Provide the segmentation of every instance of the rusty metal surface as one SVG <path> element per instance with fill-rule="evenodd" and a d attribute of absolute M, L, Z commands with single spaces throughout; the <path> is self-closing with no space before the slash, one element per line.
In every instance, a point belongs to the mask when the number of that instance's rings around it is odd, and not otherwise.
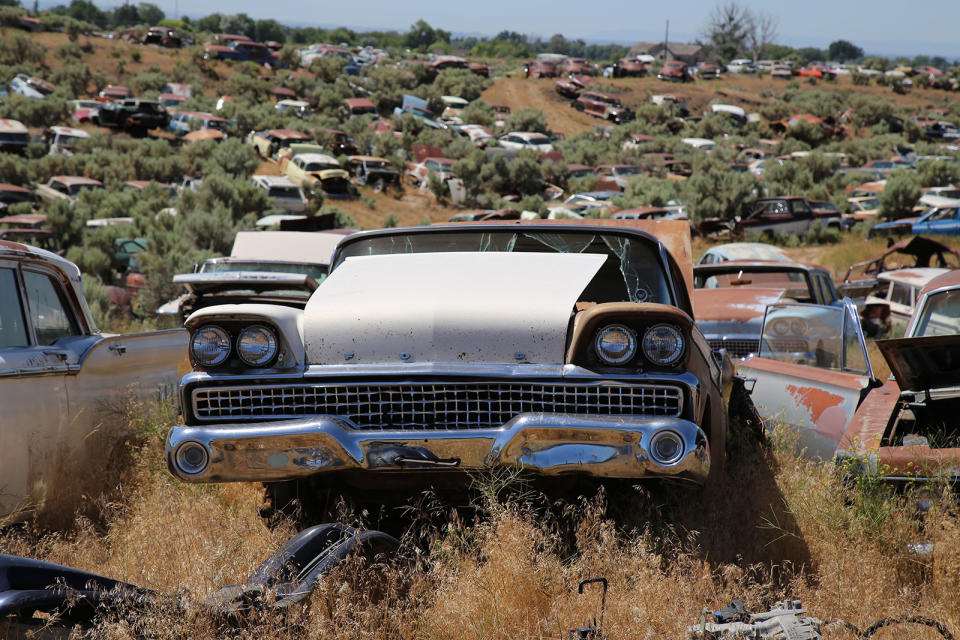
<path fill-rule="evenodd" d="M 888 380 L 881 387 L 871 389 L 857 411 L 847 430 L 841 439 L 838 449 L 846 452 L 862 454 L 876 451 L 880 445 L 885 431 L 893 413 L 900 399 L 900 389 L 895 380 Z"/>
<path fill-rule="evenodd" d="M 724 320 L 736 322 L 747 322 L 764 316 L 767 305 L 779 302 L 785 293 L 783 289 L 737 288 L 726 289 L 694 289 L 694 302 L 698 321 Z"/>
<path fill-rule="evenodd" d="M 781 424 L 799 433 L 799 445 L 812 456 L 827 459 L 832 457 L 854 416 L 862 392 L 869 384 L 868 376 L 827 370 L 757 357 L 753 357 L 738 365 L 738 374 L 756 381 L 752 396 L 758 412 L 769 430 Z"/>
<path fill-rule="evenodd" d="M 880 447 L 877 453 L 877 472 L 884 476 L 905 478 L 960 477 L 960 448 L 949 448 L 935 449 L 928 446 L 897 446 L 895 447 Z"/>

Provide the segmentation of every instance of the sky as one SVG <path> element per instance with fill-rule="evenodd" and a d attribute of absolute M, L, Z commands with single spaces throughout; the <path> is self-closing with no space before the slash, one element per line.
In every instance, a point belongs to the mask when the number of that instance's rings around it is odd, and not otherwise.
<path fill-rule="evenodd" d="M 436 28 L 461 33 L 492 36 L 505 29 L 547 38 L 559 32 L 569 39 L 630 43 L 640 40 L 662 40 L 668 19 L 672 41 L 689 42 L 701 35 L 708 14 L 720 0 L 554 0 L 550 1 L 486 0 L 479 2 L 432 0 L 378 0 L 307 2 L 300 0 L 153 0 L 170 18 L 184 13 L 194 17 L 215 13 L 245 13 L 257 19 L 273 18 L 284 24 L 308 24 L 346 26 L 350 28 L 405 31 L 420 17 Z M 941 55 L 950 59 L 960 57 L 960 3 L 955 0 L 869 0 L 808 0 L 772 3 L 740 0 L 741 5 L 772 14 L 779 21 L 777 44 L 825 48 L 834 40 L 845 39 L 864 49 L 869 54 L 896 55 Z M 103 8 L 120 3 L 93 0 Z M 46 0 L 41 6 L 63 3 L 67 0 Z"/>

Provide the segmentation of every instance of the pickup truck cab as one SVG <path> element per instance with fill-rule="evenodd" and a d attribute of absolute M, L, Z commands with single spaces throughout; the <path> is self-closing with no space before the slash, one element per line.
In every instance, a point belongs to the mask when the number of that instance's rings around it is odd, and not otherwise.
<path fill-rule="evenodd" d="M 3 408 L 0 436 L 0 522 L 21 519 L 50 507 L 69 518 L 82 495 L 95 496 L 109 474 L 110 456 L 128 429 L 117 410 L 127 397 L 147 401 L 174 394 L 178 375 L 187 368 L 187 334 L 181 329 L 112 336 L 101 335 L 85 302 L 79 269 L 69 261 L 47 251 L 15 242 L 0 241 L 0 404 Z"/>
<path fill-rule="evenodd" d="M 71 204 L 76 201 L 79 192 L 85 189 L 104 189 L 103 183 L 98 180 L 81 176 L 52 176 L 46 184 L 37 186 L 35 193 L 41 199 L 49 203 L 59 200 L 68 200 Z"/>

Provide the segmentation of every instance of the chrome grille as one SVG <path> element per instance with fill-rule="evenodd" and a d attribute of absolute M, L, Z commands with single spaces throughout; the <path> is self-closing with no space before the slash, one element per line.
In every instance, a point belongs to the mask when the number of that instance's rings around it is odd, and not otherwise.
<path fill-rule="evenodd" d="M 807 353 L 810 349 L 810 345 L 805 339 L 773 339 L 767 341 L 771 353 Z M 768 351 L 765 347 L 764 352 Z"/>
<path fill-rule="evenodd" d="M 757 353 L 759 349 L 759 339 L 707 339 L 712 349 L 725 349 L 732 355 L 738 357 L 746 357 L 753 353 Z"/>
<path fill-rule="evenodd" d="M 306 384 L 235 387 L 202 387 L 192 391 L 192 404 L 195 417 L 201 421 L 228 420 L 232 421 L 282 419 L 318 415 L 331 415 L 349 420 L 356 428 L 366 430 L 450 430 L 496 428 L 521 413 L 551 413 L 608 416 L 679 416 L 684 405 L 680 387 L 664 385 L 501 383 L 403 383 L 396 384 Z"/>

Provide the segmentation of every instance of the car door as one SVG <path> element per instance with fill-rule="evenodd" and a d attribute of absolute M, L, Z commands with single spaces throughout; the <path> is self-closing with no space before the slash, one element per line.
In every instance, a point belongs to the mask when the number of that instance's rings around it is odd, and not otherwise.
<path fill-rule="evenodd" d="M 765 316 L 759 353 L 738 365 L 738 373 L 750 381 L 753 401 L 767 428 L 772 430 L 780 426 L 796 434 L 798 448 L 814 458 L 831 459 L 866 392 L 875 382 L 855 305 L 847 298 L 840 305 L 778 304 L 768 306 Z"/>
<path fill-rule="evenodd" d="M 929 235 L 931 234 L 944 235 L 960 235 L 960 208 L 955 207 L 944 210 L 933 216 L 928 221 L 915 224 L 913 229 L 913 233 Z"/>
<path fill-rule="evenodd" d="M 65 304 L 65 291 L 54 274 L 38 269 L 21 270 L 14 261 L 0 261 L 0 405 L 3 414 L 0 423 L 0 519 L 16 514 L 25 515 L 42 505 L 47 492 L 51 473 L 55 471 L 54 450 L 69 426 L 69 406 L 65 379 L 74 365 L 69 352 L 56 344 L 58 337 L 79 334 L 76 319 Z"/>

